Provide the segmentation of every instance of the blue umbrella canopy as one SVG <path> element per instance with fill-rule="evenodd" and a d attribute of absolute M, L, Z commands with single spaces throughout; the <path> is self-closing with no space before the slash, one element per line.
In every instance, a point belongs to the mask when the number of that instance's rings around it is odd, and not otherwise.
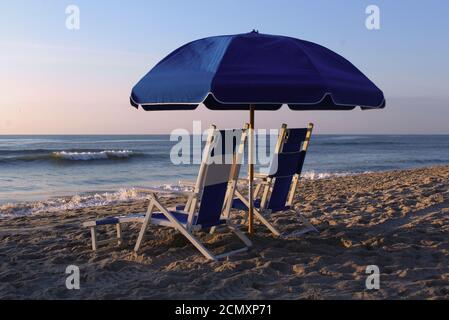
<path fill-rule="evenodd" d="M 289 37 L 263 34 L 254 31 L 246 34 L 216 36 L 193 41 L 177 49 L 162 60 L 133 87 L 130 99 L 132 105 L 148 111 L 165 110 L 194 110 L 202 103 L 208 108 L 214 110 L 250 110 L 249 165 L 249 220 L 249 233 L 252 233 L 253 209 L 254 147 L 254 110 L 278 110 L 284 103 L 294 110 L 351 110 L 358 106 L 364 109 L 377 109 L 386 107 L 383 92 L 351 63 L 341 56 L 326 48 L 314 43 Z"/>
<path fill-rule="evenodd" d="M 261 34 L 254 31 L 246 34 L 216 36 L 193 41 L 177 49 L 162 60 L 137 83 L 132 90 L 130 100 L 132 105 L 148 111 L 157 110 L 194 110 L 202 103 L 208 108 L 215 110 L 249 110 L 251 106 L 256 110 L 278 110 L 284 103 L 294 110 L 351 110 L 358 106 L 364 109 L 373 109 L 386 107 L 383 92 L 349 61 L 327 48 L 311 42 L 284 36 Z"/>

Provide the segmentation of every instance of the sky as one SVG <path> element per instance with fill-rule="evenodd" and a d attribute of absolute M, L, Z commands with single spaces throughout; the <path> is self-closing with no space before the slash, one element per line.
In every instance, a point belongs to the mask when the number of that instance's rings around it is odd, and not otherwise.
<path fill-rule="evenodd" d="M 195 39 L 224 34 L 244 33 L 256 29 L 263 33 L 287 35 L 319 43 L 347 58 L 383 90 L 388 103 L 385 110 L 355 111 L 296 112 L 284 107 L 278 112 L 256 112 L 256 126 L 262 128 L 277 128 L 284 122 L 292 127 L 314 122 L 317 133 L 345 134 L 449 134 L 449 1 L 430 0 L 426 1 L 352 0 L 341 1 L 259 0 L 198 1 L 164 0 L 71 0 L 0 0 L 0 134 L 135 134 L 168 133 L 177 128 L 192 130 L 192 121 L 201 120 L 205 130 L 211 122 L 222 128 L 239 127 L 248 119 L 248 112 L 217 112 L 201 107 L 194 111 L 172 112 L 146 112 L 132 108 L 129 104 L 129 95 L 134 84 L 160 60 L 180 46 Z M 365 25 L 366 9 L 370 5 L 378 5 L 380 12 L 380 30 L 368 30 Z M 80 30 L 70 30 L 66 27 L 67 5 L 76 5 L 80 11 Z"/>

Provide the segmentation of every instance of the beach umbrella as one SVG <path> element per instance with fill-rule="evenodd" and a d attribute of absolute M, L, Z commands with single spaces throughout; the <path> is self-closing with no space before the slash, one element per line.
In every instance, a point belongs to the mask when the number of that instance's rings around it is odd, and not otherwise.
<path fill-rule="evenodd" d="M 177 49 L 162 60 L 143 77 L 133 88 L 130 99 L 132 106 L 149 111 L 195 110 L 201 103 L 211 110 L 248 110 L 250 114 L 249 163 L 248 173 L 249 179 L 249 234 L 253 229 L 254 123 L 254 111 L 259 110 L 278 110 L 284 104 L 293 110 L 352 110 L 358 106 L 362 109 L 377 109 L 386 107 L 383 92 L 349 61 L 332 51 L 318 44 L 286 36 L 262 34 L 254 30 L 250 33 L 209 37 L 191 42 Z"/>

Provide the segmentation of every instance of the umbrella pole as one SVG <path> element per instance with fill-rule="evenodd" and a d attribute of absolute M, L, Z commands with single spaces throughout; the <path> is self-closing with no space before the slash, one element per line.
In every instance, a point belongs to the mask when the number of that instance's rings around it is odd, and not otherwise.
<path fill-rule="evenodd" d="M 248 182 L 248 196 L 249 200 L 248 217 L 248 232 L 251 236 L 253 233 L 253 221 L 254 201 L 253 197 L 254 197 L 253 187 L 254 173 L 254 118 L 255 107 L 251 104 L 250 109 L 249 143 L 248 154 L 249 161 L 248 174 L 249 181 Z"/>

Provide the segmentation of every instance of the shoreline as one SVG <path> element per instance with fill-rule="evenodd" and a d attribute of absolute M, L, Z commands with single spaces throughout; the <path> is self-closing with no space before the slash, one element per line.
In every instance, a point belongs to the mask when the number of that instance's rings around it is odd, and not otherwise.
<path fill-rule="evenodd" d="M 39 199 L 28 200 L 0 203 L 0 219 L 24 216 L 29 216 L 51 214 L 59 211 L 94 208 L 106 205 L 117 205 L 123 203 L 141 200 L 144 195 L 137 192 L 135 186 L 128 186 L 117 189 L 93 190 L 80 192 L 69 194 L 62 194 L 49 197 L 43 197 Z M 333 179 L 331 178 L 372 173 L 368 171 L 357 173 L 344 172 L 336 173 L 318 173 L 314 171 L 309 171 L 304 173 L 301 179 L 310 180 Z M 159 188 L 169 190 L 185 190 L 185 188 L 175 183 L 163 183 L 156 185 L 148 185 L 149 188 Z"/>
<path fill-rule="evenodd" d="M 64 194 L 38 199 L 0 203 L 0 221 L 11 218 L 16 218 L 26 216 L 35 216 L 53 214 L 57 212 L 69 210 L 86 209 L 100 208 L 104 206 L 113 206 L 131 202 L 138 201 L 143 199 L 143 194 L 139 194 L 135 191 L 136 187 L 128 186 L 117 189 L 97 190 L 86 191 L 69 194 Z M 333 179 L 371 174 L 378 174 L 402 171 L 437 168 L 449 166 L 449 164 L 445 165 L 438 165 L 422 167 L 417 167 L 405 169 L 393 169 L 381 171 L 369 171 L 353 173 L 354 172 L 338 172 L 334 173 L 309 171 L 304 172 L 301 177 L 301 181 L 306 181 L 329 180 Z M 163 183 L 159 185 L 148 185 L 149 188 L 158 188 L 180 190 L 184 189 L 177 184 Z M 80 201 L 84 203 L 77 203 Z"/>
<path fill-rule="evenodd" d="M 148 232 L 140 255 L 134 256 L 131 252 L 139 229 L 137 225 L 124 226 L 124 245 L 108 244 L 95 253 L 91 253 L 89 231 L 80 227 L 82 222 L 90 219 L 145 210 L 146 201 L 140 200 L 110 205 L 70 210 L 47 214 L 6 218 L 0 219 L 0 299 L 386 299 L 449 299 L 449 166 L 433 166 L 423 168 L 387 171 L 314 180 L 304 180 L 299 184 L 294 206 L 319 229 L 320 234 L 309 234 L 297 239 L 286 240 L 274 238 L 264 227 L 256 224 L 252 250 L 218 263 L 208 262 L 181 236 L 172 230 L 153 228 Z M 216 252 L 224 251 L 239 242 L 228 234 L 202 235 L 203 240 Z M 65 286 L 65 268 L 72 264 L 81 267 L 81 290 L 67 290 Z M 271 220 L 283 231 L 295 231 L 299 225 L 292 212 L 272 214 Z M 366 269 L 367 265 L 378 265 L 380 270 L 380 289 L 372 291 L 365 289 Z M 111 237 L 114 232 L 113 228 L 100 228 L 100 237 Z M 168 205 L 183 201 L 180 197 L 163 199 Z"/>

